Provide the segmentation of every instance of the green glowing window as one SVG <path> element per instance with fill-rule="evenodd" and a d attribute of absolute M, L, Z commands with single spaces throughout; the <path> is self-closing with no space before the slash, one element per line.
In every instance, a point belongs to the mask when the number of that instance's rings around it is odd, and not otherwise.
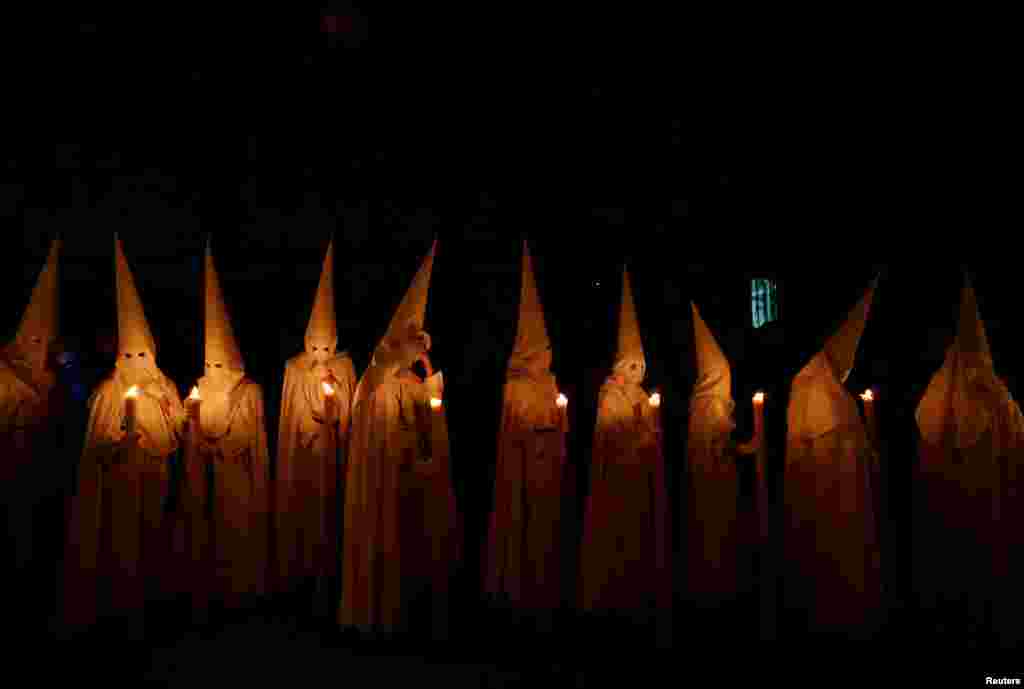
<path fill-rule="evenodd" d="M 753 279 L 751 297 L 753 327 L 758 328 L 778 318 L 777 289 L 775 281 L 766 279 Z"/>

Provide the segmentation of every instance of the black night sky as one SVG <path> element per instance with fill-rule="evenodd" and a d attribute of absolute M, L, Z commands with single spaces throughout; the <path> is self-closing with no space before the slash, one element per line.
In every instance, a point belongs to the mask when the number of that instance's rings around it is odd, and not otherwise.
<path fill-rule="evenodd" d="M 334 235 L 339 341 L 361 372 L 433 237 L 440 238 L 427 315 L 434 365 L 445 372 L 456 490 L 466 526 L 470 600 L 489 506 L 502 381 L 515 333 L 521 241 L 529 239 L 555 354 L 554 371 L 570 398 L 572 457 L 584 488 L 597 391 L 614 351 L 623 262 L 630 268 L 652 385 L 663 391 L 671 497 L 676 506 L 683 491 L 687 402 L 694 377 L 689 301 L 694 299 L 732 363 L 739 436 L 749 434 L 752 391 L 768 390 L 769 462 L 781 466 L 787 384 L 880 272 L 880 285 L 848 387 L 879 391 L 889 521 L 883 544 L 888 589 L 896 598 L 907 590 L 905 501 L 916 441 L 912 410 L 952 337 L 963 267 L 970 270 L 998 370 L 1017 397 L 1020 368 L 1012 351 L 1016 290 L 1007 290 L 1014 262 L 945 238 L 953 231 L 968 237 L 991 212 L 966 172 L 952 164 L 954 147 L 933 148 L 932 123 L 917 122 L 902 105 L 898 78 L 868 86 L 849 63 L 775 75 L 765 64 L 672 47 L 667 26 L 650 39 L 670 57 L 621 57 L 643 41 L 624 25 L 629 41 L 579 25 L 580 46 L 533 37 L 528 21 L 491 45 L 486 30 L 462 30 L 443 17 L 376 17 L 338 2 L 317 13 L 209 19 L 176 17 L 52 21 L 8 87 L 27 119 L 23 128 L 7 129 L 0 173 L 0 218 L 3 228 L 1 333 L 13 333 L 53 236 L 61 234 L 62 331 L 65 345 L 102 375 L 115 329 L 112 234 L 120 234 L 158 344 L 158 363 L 185 394 L 201 371 L 201 257 L 208 234 L 250 376 L 265 386 L 272 447 L 285 359 L 299 352 L 324 250 Z M 750 278 L 771 276 L 780 282 L 780 321 L 757 331 L 750 324 Z M 558 60 L 534 61 L 554 43 L 563 47 Z M 676 40 L 693 37 L 696 27 L 684 26 Z"/>

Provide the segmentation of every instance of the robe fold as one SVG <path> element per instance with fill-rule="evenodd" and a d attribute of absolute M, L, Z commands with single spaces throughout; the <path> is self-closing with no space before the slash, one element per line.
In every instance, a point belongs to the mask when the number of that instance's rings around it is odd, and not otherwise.
<path fill-rule="evenodd" d="M 65 622 L 72 626 L 90 625 L 103 615 L 140 612 L 147 598 L 160 596 L 173 589 L 175 576 L 169 555 L 172 544 L 164 516 L 167 506 L 169 465 L 178 448 L 178 437 L 184 413 L 174 384 L 157 370 L 147 382 L 139 384 L 143 391 L 137 400 L 136 427 L 141 436 L 137 445 L 122 445 L 125 395 L 131 383 L 119 369 L 96 389 L 89 401 L 90 412 L 85 443 L 78 470 L 77 490 L 71 505 L 66 548 L 63 601 Z"/>
<path fill-rule="evenodd" d="M 590 492 L 586 502 L 580 573 L 581 605 L 584 610 L 608 610 L 635 614 L 657 608 L 666 612 L 672 604 L 671 542 L 662 450 L 659 411 L 650 406 L 647 393 L 637 384 L 620 384 L 609 378 L 599 392 L 599 409 L 592 453 Z"/>
<path fill-rule="evenodd" d="M 350 408 L 355 382 L 354 366 L 348 355 L 343 352 L 315 368 L 311 355 L 304 353 L 289 360 L 286 366 L 281 405 L 274 493 L 275 565 L 278 589 L 289 589 L 300 579 L 310 577 L 337 577 L 340 552 L 339 542 L 344 495 L 343 487 L 351 416 Z M 321 385 L 326 379 L 335 387 L 336 421 L 325 419 L 325 396 Z"/>
<path fill-rule="evenodd" d="M 786 605 L 808 611 L 812 629 L 857 634 L 869 631 L 876 622 L 881 602 L 878 538 L 873 496 L 877 457 L 867 436 L 856 402 L 842 384 L 824 353 L 819 353 L 793 380 L 790 399 L 784 488 L 787 522 L 784 545 L 788 570 L 785 583 Z"/>
<path fill-rule="evenodd" d="M 412 470 L 405 472 L 400 490 L 401 550 L 402 569 L 406 600 L 429 599 L 435 634 L 446 635 L 451 579 L 461 558 L 462 533 L 451 480 L 448 432 L 444 406 L 437 410 L 430 409 L 430 397 L 442 398 L 442 376 L 438 372 L 423 382 L 408 370 L 400 376 L 403 402 L 401 424 L 414 429 L 417 435 L 416 455 L 408 462 Z"/>
<path fill-rule="evenodd" d="M 447 597 L 452 571 L 459 554 L 458 528 L 448 466 L 447 429 L 442 412 L 429 408 L 430 394 L 440 397 L 440 387 L 425 384 L 406 371 L 374 363 L 360 382 L 353 414 L 344 521 L 343 594 L 339 614 L 339 624 L 367 631 L 390 633 L 409 626 L 409 604 L 426 593 L 433 598 L 434 615 L 440 619 L 447 616 Z"/>
<path fill-rule="evenodd" d="M 489 528 L 485 591 L 495 597 L 506 599 L 517 607 L 536 610 L 553 610 L 561 606 L 564 556 L 561 538 L 562 507 L 570 482 L 566 452 L 567 416 L 556 404 L 558 390 L 554 376 L 549 372 L 539 373 L 511 370 L 504 388 L 503 416 L 499 433 L 493 507 Z"/>
<path fill-rule="evenodd" d="M 255 382 L 244 377 L 231 389 L 224 409 L 214 409 L 210 403 L 200 403 L 198 428 L 190 419 L 184 449 L 184 488 L 180 505 L 182 534 L 178 538 L 177 551 L 190 575 L 184 578 L 197 606 L 202 607 L 212 596 L 236 604 L 242 596 L 260 595 L 266 592 L 268 571 L 269 515 L 268 505 L 269 463 L 262 390 Z M 201 398 L 209 401 L 216 393 L 211 393 L 209 379 L 205 377 L 198 382 Z M 208 418 L 214 414 L 227 416 L 226 420 Z"/>
<path fill-rule="evenodd" d="M 47 369 L 36 371 L 29 366 L 21 365 L 14 347 L 0 352 L 0 532 L 5 534 L 5 560 L 20 570 L 28 566 L 38 550 L 36 542 L 36 506 L 43 500 L 48 508 L 51 501 L 45 499 L 56 494 L 65 470 L 56 440 L 57 423 L 64 405 L 53 372 Z"/>
<path fill-rule="evenodd" d="M 972 626 L 995 630 L 1005 642 L 1024 641 L 1019 625 L 1024 608 L 1019 582 L 1024 573 L 1024 505 L 1024 417 L 1006 386 L 987 365 L 975 368 L 962 354 L 951 348 L 945 364 L 933 378 L 916 412 L 921 433 L 915 490 L 913 579 L 923 607 L 929 611 L 937 609 L 945 623 L 965 620 Z"/>
<path fill-rule="evenodd" d="M 758 526 L 753 509 L 744 509 L 740 487 L 740 462 L 756 460 L 738 455 L 730 434 L 735 425 L 732 420 L 734 404 L 733 399 L 711 394 L 699 394 L 691 398 L 687 449 L 689 480 L 688 500 L 684 508 L 688 523 L 687 536 L 688 554 L 685 577 L 688 597 L 702 605 L 716 605 L 723 601 L 733 600 L 748 583 L 745 555 L 756 540 Z"/>

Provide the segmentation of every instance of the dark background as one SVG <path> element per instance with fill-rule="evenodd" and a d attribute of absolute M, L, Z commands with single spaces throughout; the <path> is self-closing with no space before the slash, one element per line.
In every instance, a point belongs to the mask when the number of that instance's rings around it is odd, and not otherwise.
<path fill-rule="evenodd" d="M 340 348 L 348 349 L 360 373 L 433 238 L 440 238 L 427 315 L 435 366 L 445 372 L 456 490 L 467 524 L 469 559 L 477 558 L 490 501 L 502 382 L 515 331 L 521 242 L 528 238 L 555 352 L 554 370 L 570 399 L 572 456 L 583 488 L 597 389 L 613 357 L 623 262 L 630 267 L 651 384 L 663 392 L 670 488 L 676 509 L 684 492 L 686 407 L 694 372 L 689 300 L 694 300 L 731 361 L 740 435 L 749 434 L 752 391 L 766 389 L 772 468 L 781 462 L 788 383 L 879 273 L 882 277 L 848 388 L 878 391 L 890 522 L 884 545 L 895 590 L 905 585 L 906 506 L 914 455 L 913 408 L 953 336 L 963 268 L 970 270 L 998 369 L 1015 393 L 1020 368 L 1011 354 L 1017 258 L 987 236 L 1006 182 L 968 156 L 994 139 L 991 128 L 977 128 L 969 151 L 952 142 L 936 110 L 916 106 L 913 95 L 932 82 L 911 71 L 849 56 L 820 61 L 794 51 L 796 70 L 679 45 L 699 31 L 695 26 L 625 21 L 617 33 L 591 28 L 587 21 L 476 23 L 474 17 L 374 15 L 341 2 L 316 14 L 285 16 L 56 18 L 28 33 L 9 89 L 25 124 L 9 128 L 0 174 L 0 221 L 3 227 L 0 332 L 13 333 L 53 236 L 61 233 L 62 334 L 96 376 L 107 370 L 115 331 L 112 233 L 119 232 L 158 345 L 157 362 L 185 394 L 201 371 L 201 257 L 209 234 L 249 375 L 265 386 L 272 443 L 285 359 L 300 351 L 324 250 L 333 233 Z M 751 328 L 750 283 L 754 276 L 779 280 L 780 320 L 761 330 Z M 639 57 L 631 48 L 645 43 L 665 54 Z"/>

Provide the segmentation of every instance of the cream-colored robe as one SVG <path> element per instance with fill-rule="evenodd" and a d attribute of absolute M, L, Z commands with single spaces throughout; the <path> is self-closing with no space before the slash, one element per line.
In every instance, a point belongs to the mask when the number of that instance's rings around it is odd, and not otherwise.
<path fill-rule="evenodd" d="M 750 538 L 752 525 L 744 522 L 744 516 L 740 508 L 738 461 L 752 461 L 739 458 L 731 434 L 735 427 L 733 419 L 734 400 L 715 392 L 715 386 L 707 385 L 696 390 L 691 398 L 687 452 L 688 456 L 689 490 L 684 508 L 688 524 L 687 592 L 696 602 L 711 604 L 735 598 L 741 588 L 741 550 Z"/>
<path fill-rule="evenodd" d="M 877 458 L 867 436 L 856 402 L 840 381 L 825 352 L 817 354 L 793 380 L 789 405 L 784 495 L 788 519 L 784 542 L 788 571 L 786 575 L 786 606 L 808 609 L 813 627 L 859 634 L 871 630 L 880 607 L 879 553 L 872 494 Z"/>
<path fill-rule="evenodd" d="M 0 353 L 0 510 L 0 528 L 7 532 L 6 547 L 14 566 L 19 569 L 27 565 L 32 556 L 35 531 L 32 509 L 43 494 L 52 494 L 60 479 L 58 473 L 64 468 L 55 465 L 53 436 L 59 405 L 55 373 L 48 369 L 35 369 L 20 362 L 17 347 L 10 347 Z"/>
<path fill-rule="evenodd" d="M 247 378 L 241 378 L 227 394 L 212 392 L 208 376 L 197 381 L 201 397 L 198 427 L 190 420 L 184 446 L 185 486 L 180 505 L 187 532 L 179 549 L 195 576 L 185 578 L 197 604 L 203 605 L 209 595 L 236 604 L 241 596 L 266 593 L 268 566 L 269 530 L 268 492 L 269 462 L 262 391 L 259 385 Z M 226 400 L 214 402 L 217 396 L 224 396 Z"/>
<path fill-rule="evenodd" d="M 656 609 L 665 612 L 671 609 L 672 589 L 670 562 L 672 554 L 660 427 L 659 410 L 650 406 L 648 395 L 639 384 L 621 383 L 610 377 L 601 388 L 591 464 L 590 492 L 586 503 L 580 574 L 583 610 L 611 610 L 634 613 Z"/>
<path fill-rule="evenodd" d="M 352 361 L 345 352 L 326 361 L 319 374 L 314 372 L 311 356 L 305 352 L 287 361 L 281 405 L 275 483 L 275 562 L 279 589 L 290 589 L 300 579 L 308 577 L 334 577 L 338 571 L 340 523 L 345 489 L 339 485 L 344 479 L 351 414 L 350 409 L 356 378 Z M 325 424 L 324 409 L 325 397 L 321 384 L 328 376 L 333 377 L 338 420 L 336 424 Z"/>
<path fill-rule="evenodd" d="M 96 389 L 89 401 L 90 412 L 83 452 L 80 460 L 77 490 L 72 502 L 64 567 L 64 619 L 71 626 L 88 625 L 104 614 L 140 611 L 148 595 L 158 595 L 167 590 L 175 573 L 167 569 L 171 544 L 164 517 L 170 459 L 177 450 L 184 411 L 175 386 L 158 370 L 153 370 L 137 401 L 137 431 L 142 435 L 137 447 L 121 446 L 125 394 L 131 385 L 119 368 Z"/>
<path fill-rule="evenodd" d="M 459 555 L 458 528 L 448 462 L 449 452 L 444 411 L 429 409 L 430 396 L 442 397 L 439 372 L 424 384 L 405 368 L 416 355 L 393 354 L 381 348 L 358 386 L 353 418 L 345 503 L 343 574 L 343 593 L 338 622 L 365 631 L 390 633 L 408 625 L 408 604 L 420 595 L 431 594 L 436 633 L 446 632 L 447 597 L 452 571 Z"/>
<path fill-rule="evenodd" d="M 554 375 L 548 371 L 538 372 L 522 369 L 511 369 L 504 388 L 503 417 L 499 433 L 493 510 L 489 528 L 485 590 L 490 595 L 509 600 L 514 606 L 536 610 L 551 610 L 560 607 L 563 570 L 561 534 L 562 507 L 566 491 L 570 489 L 566 473 L 568 468 L 566 452 L 567 415 L 555 405 L 558 391 Z"/>
<path fill-rule="evenodd" d="M 916 481 L 914 523 L 914 587 L 927 611 L 938 606 L 947 614 L 950 605 L 961 608 L 953 614 L 966 613 L 970 623 L 986 627 L 994 624 L 1004 640 L 1024 642 L 1019 623 L 1024 612 L 1020 581 L 1024 573 L 1024 418 L 1004 382 L 995 375 L 990 361 L 983 365 L 951 346 L 943 367 L 935 374 L 916 412 L 921 435 Z"/>

